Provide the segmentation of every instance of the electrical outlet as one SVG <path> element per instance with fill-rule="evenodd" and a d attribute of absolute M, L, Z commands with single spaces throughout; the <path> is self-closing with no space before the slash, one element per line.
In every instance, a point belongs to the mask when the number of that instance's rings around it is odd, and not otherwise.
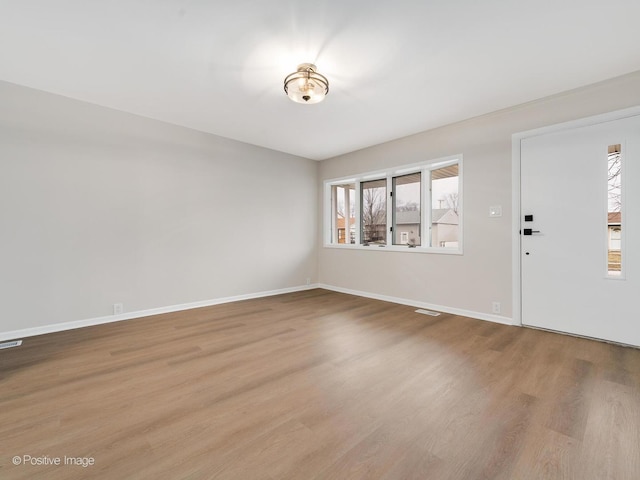
<path fill-rule="evenodd" d="M 500 302 L 492 302 L 492 313 L 497 314 L 501 313 L 501 306 Z"/>
<path fill-rule="evenodd" d="M 115 303 L 117 304 L 113 304 L 113 315 L 119 315 L 123 313 L 123 304 L 121 303 Z"/>
<path fill-rule="evenodd" d="M 306 284 L 307 286 L 310 285 L 311 280 L 308 276 L 308 278 L 306 278 Z"/>

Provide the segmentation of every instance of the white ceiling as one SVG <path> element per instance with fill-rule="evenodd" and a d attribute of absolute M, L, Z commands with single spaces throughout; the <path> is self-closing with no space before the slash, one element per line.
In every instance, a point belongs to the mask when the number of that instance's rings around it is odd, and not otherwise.
<path fill-rule="evenodd" d="M 0 0 L 0 79 L 309 158 L 322 159 L 624 74 L 640 69 L 640 0 L 341 0 L 107 0 Z M 312 105 L 294 104 L 283 92 L 282 79 L 300 63 L 313 62 L 330 81 L 330 93 L 323 103 Z"/>

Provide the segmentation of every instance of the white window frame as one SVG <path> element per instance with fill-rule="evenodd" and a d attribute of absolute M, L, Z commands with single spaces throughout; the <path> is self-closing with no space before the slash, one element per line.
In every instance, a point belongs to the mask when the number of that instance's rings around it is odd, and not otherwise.
<path fill-rule="evenodd" d="M 459 154 L 423 162 L 386 169 L 332 179 L 324 180 L 323 197 L 323 247 L 329 248 L 377 251 L 387 251 L 411 253 L 429 253 L 463 255 L 463 218 L 464 214 L 463 199 L 463 155 Z M 355 184 L 356 199 L 360 197 L 361 182 L 369 180 L 387 178 L 387 245 L 362 245 L 360 235 L 361 230 L 360 201 L 355 201 L 355 216 L 356 220 L 355 237 L 355 244 L 343 244 L 333 243 L 332 220 L 331 216 L 332 208 L 332 185 L 350 183 Z M 423 245 L 431 242 L 431 171 L 455 164 L 458 164 L 458 179 L 459 239 L 457 248 Z M 393 233 L 390 228 L 391 224 L 393 203 L 390 199 L 389 194 L 392 190 L 392 181 L 393 177 L 409 174 L 421 172 L 422 203 L 421 208 L 421 227 L 422 245 L 413 247 L 405 245 L 393 245 Z"/>

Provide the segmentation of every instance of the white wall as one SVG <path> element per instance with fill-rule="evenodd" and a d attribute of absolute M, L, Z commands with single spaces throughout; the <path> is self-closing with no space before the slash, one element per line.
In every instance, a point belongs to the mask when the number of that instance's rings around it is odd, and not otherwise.
<path fill-rule="evenodd" d="M 129 312 L 304 285 L 307 278 L 316 281 L 317 251 L 317 162 L 272 151 L 11 84 L 0 82 L 0 305 L 0 333 L 111 315 L 113 303 L 123 303 L 125 312 Z"/>
<path fill-rule="evenodd" d="M 319 185 L 325 180 L 458 154 L 464 156 L 464 256 L 377 251 L 343 250 L 319 246 L 319 282 L 332 286 L 467 311 L 486 316 L 491 313 L 491 301 L 501 302 L 503 316 L 512 317 L 512 278 L 511 245 L 513 228 L 511 221 L 511 188 L 512 134 L 539 127 L 633 106 L 640 105 L 640 72 L 523 105 L 365 149 L 325 161 L 320 164 Z M 488 218 L 489 207 L 493 205 L 502 205 L 504 215 L 500 218 Z M 322 213 L 322 201 L 319 206 Z"/>
<path fill-rule="evenodd" d="M 571 92 L 373 147 L 319 163 L 10 84 L 0 81 L 0 333 L 111 315 L 113 303 L 124 303 L 125 313 L 304 285 L 306 278 L 336 287 L 389 296 L 489 315 L 492 301 L 501 301 L 503 316 L 511 317 L 511 135 L 517 132 L 640 104 L 640 72 Z M 464 154 L 464 252 L 463 256 L 327 249 L 319 246 L 322 217 L 321 186 L 324 180 L 457 154 Z M 489 205 L 503 205 L 503 218 L 488 218 Z"/>

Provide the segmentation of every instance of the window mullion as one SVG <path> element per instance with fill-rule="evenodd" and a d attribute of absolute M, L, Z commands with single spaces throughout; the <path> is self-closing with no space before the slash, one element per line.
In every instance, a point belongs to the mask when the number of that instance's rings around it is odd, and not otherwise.
<path fill-rule="evenodd" d="M 423 183 L 424 193 L 424 213 L 423 240 L 423 246 L 428 247 L 434 246 L 432 244 L 432 180 L 431 169 L 425 168 L 423 172 L 423 176 L 425 180 Z"/>
<path fill-rule="evenodd" d="M 393 190 L 393 185 L 392 176 L 387 176 L 386 181 L 387 187 L 386 220 L 386 231 L 387 229 L 386 244 L 388 246 L 393 246 L 393 232 L 391 231 L 393 226 L 393 196 L 397 195 Z"/>
<path fill-rule="evenodd" d="M 354 198 L 355 234 L 355 245 L 360 245 L 361 241 L 361 230 L 362 226 L 361 217 L 361 182 L 357 180 L 354 183 L 355 186 L 354 191 L 355 200 Z"/>

